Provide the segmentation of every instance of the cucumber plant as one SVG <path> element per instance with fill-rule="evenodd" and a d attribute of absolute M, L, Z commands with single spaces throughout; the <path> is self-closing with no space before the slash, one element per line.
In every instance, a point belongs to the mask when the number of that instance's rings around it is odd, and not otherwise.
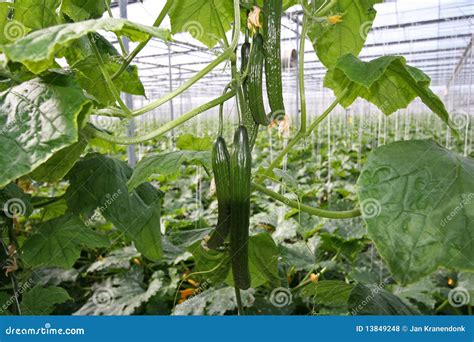
<path fill-rule="evenodd" d="M 359 97 L 371 102 L 388 116 L 419 98 L 456 136 L 457 132 L 443 103 L 429 88 L 430 80 L 422 71 L 407 64 L 402 56 L 384 56 L 368 62 L 361 61 L 358 57 L 366 38 L 361 29 L 368 30 L 377 14 L 373 6 L 382 0 L 310 0 L 167 0 L 152 27 L 108 16 L 110 0 L 103 0 L 79 6 L 76 0 L 54 0 L 49 4 L 36 0 L 16 0 L 0 5 L 0 61 L 0 205 L 2 271 L 0 290 L 2 313 L 51 313 L 56 305 L 66 303 L 78 289 L 71 287 L 69 295 L 64 289 L 36 281 L 39 268 L 83 270 L 82 261 L 92 257 L 102 258 L 116 242 L 133 244 L 136 251 L 126 251 L 136 265 L 146 265 L 141 272 L 154 281 L 164 273 L 155 269 L 178 248 L 179 243 L 192 253 L 197 270 L 185 272 L 207 277 L 210 282 L 234 286 L 239 314 L 246 305 L 240 291 L 261 286 L 276 288 L 287 286 L 295 265 L 278 264 L 279 250 L 269 233 L 250 231 L 251 198 L 270 198 L 303 215 L 339 220 L 362 217 L 368 229 L 367 238 L 387 265 L 395 286 L 408 286 L 442 268 L 454 271 L 474 272 L 474 200 L 474 161 L 447 150 L 431 141 L 403 141 L 381 147 L 370 154 L 357 182 L 358 208 L 335 211 L 309 204 L 304 198 L 296 199 L 273 191 L 268 186 L 280 179 L 292 181 L 293 177 L 279 170 L 285 157 L 312 136 L 337 105 L 348 107 Z M 202 34 L 194 36 L 210 49 L 219 44 L 223 47 L 215 59 L 174 90 L 138 109 L 128 108 L 120 93 L 144 96 L 145 91 L 133 61 L 152 38 L 171 43 L 174 34 L 195 29 L 197 25 Z M 173 175 L 183 163 L 202 165 L 208 174 L 214 177 L 218 204 L 216 229 L 196 232 L 187 241 L 161 229 L 160 223 L 171 185 L 158 188 L 154 174 Z M 299 49 L 300 128 L 272 160 L 252 164 L 252 153 L 259 149 L 256 136 L 270 124 L 292 114 L 284 106 L 281 64 L 281 19 L 287 9 L 296 5 L 303 9 L 302 34 Z M 134 136 L 115 134 L 96 127 L 90 117 L 115 118 L 126 125 L 132 119 L 150 112 L 176 98 L 222 65 L 230 65 L 229 83 L 220 96 L 160 126 Z M 112 154 L 121 155 L 120 146 L 138 144 L 159 145 L 160 139 L 198 115 L 214 107 L 220 107 L 219 130 L 213 150 L 209 141 L 188 136 L 179 137 L 180 150 L 146 155 L 134 169 Z M 319 59 L 327 69 L 323 85 L 333 90 L 336 100 L 312 122 L 307 115 L 304 68 L 306 39 L 310 40 Z M 322 279 L 329 265 L 311 270 L 291 291 L 325 298 L 325 288 L 339 288 L 342 300 L 357 308 L 357 300 L 363 301 L 370 289 L 360 278 L 343 281 Z M 394 309 L 383 314 L 414 313 L 418 312 L 387 291 L 380 289 L 379 301 Z M 120 44 L 125 37 L 139 43 L 132 52 L 119 51 L 102 35 L 103 31 L 113 32 Z M 335 248 L 334 261 L 349 248 L 347 243 L 327 233 L 318 237 Z M 224 102 L 237 101 L 238 123 L 225 122 Z M 234 127 L 235 137 L 229 153 L 223 132 L 229 126 Z M 264 69 L 270 110 L 264 104 L 263 73 Z M 28 304 L 38 294 L 43 311 Z M 171 31 L 160 27 L 167 15 L 171 20 Z M 58 196 L 51 196 L 48 187 L 54 188 Z M 169 270 L 169 283 L 177 286 Z M 43 192 L 32 189 L 32 184 L 41 188 Z M 47 301 L 54 293 L 56 301 Z M 145 293 L 140 300 L 151 299 Z M 63 57 L 66 66 L 57 62 Z M 231 41 L 225 34 L 232 31 Z M 242 38 L 241 54 L 237 53 Z"/>

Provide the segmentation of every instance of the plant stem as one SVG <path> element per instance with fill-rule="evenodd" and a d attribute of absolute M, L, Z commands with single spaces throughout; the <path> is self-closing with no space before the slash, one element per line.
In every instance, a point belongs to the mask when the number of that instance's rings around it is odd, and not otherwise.
<path fill-rule="evenodd" d="M 152 35 L 145 41 L 140 43 L 127 57 L 119 70 L 112 76 L 112 81 L 118 77 L 123 73 L 133 60 L 141 51 L 148 43 L 152 39 Z M 165 4 L 163 8 L 153 25 L 155 27 L 159 27 L 166 16 L 173 2 L 172 0 L 168 0 Z"/>
<path fill-rule="evenodd" d="M 241 316 L 245 315 L 242 303 L 241 295 L 240 290 L 236 285 L 235 288 L 235 294 L 238 311 L 238 315 Z"/>
<path fill-rule="evenodd" d="M 265 194 L 276 200 L 280 201 L 288 206 L 313 215 L 326 218 L 337 219 L 346 219 L 361 216 L 361 213 L 359 209 L 356 209 L 348 211 L 331 211 L 317 208 L 306 205 L 289 199 L 283 195 L 277 193 L 259 184 L 252 182 L 252 187 L 256 190 Z"/>
<path fill-rule="evenodd" d="M 177 88 L 163 97 L 133 112 L 133 116 L 139 116 L 159 107 L 182 93 L 196 83 L 220 64 L 229 58 L 234 53 L 230 50 L 226 50 L 226 51 L 200 71 Z"/>
<path fill-rule="evenodd" d="M 329 10 L 337 4 L 337 0 L 331 0 L 329 4 L 321 8 L 317 11 L 316 11 L 315 15 L 318 16 L 322 16 L 326 14 Z"/>
<path fill-rule="evenodd" d="M 124 56 L 128 53 L 127 52 L 125 48 L 124 44 L 121 37 L 118 33 L 115 33 L 115 35 L 117 39 L 119 45 L 123 56 Z M 109 5 L 108 1 L 105 1 L 106 7 L 107 7 L 107 11 L 109 15 L 110 18 L 113 18 L 113 14 L 110 8 L 110 3 Z"/>
<path fill-rule="evenodd" d="M 434 310 L 437 311 L 437 312 L 443 310 L 449 303 L 448 299 L 446 299 L 446 300 L 442 302 L 443 303 Z"/>
<path fill-rule="evenodd" d="M 299 81 L 300 95 L 301 117 L 301 124 L 300 131 L 303 135 L 306 131 L 307 119 L 307 109 L 305 91 L 304 66 L 305 68 L 305 44 L 308 27 L 308 21 L 306 15 L 304 15 L 303 18 L 302 30 L 300 42 L 299 57 L 299 70 L 298 68 L 299 77 L 298 75 Z"/>
<path fill-rule="evenodd" d="M 231 91 L 211 101 L 196 108 L 174 120 L 166 123 L 155 130 L 141 136 L 131 137 L 121 137 L 115 136 L 101 132 L 90 126 L 85 127 L 85 131 L 100 139 L 110 142 L 122 145 L 129 145 L 142 143 L 160 136 L 168 132 L 187 121 L 200 114 L 234 97 L 236 91 Z"/>
<path fill-rule="evenodd" d="M 106 82 L 108 87 L 114 98 L 117 102 L 127 117 L 132 117 L 132 113 L 130 110 L 122 100 L 120 94 L 107 71 L 104 66 L 104 63 L 95 43 L 95 42 L 91 35 L 89 35 L 89 40 L 91 44 L 92 49 L 97 60 L 99 68 Z"/>

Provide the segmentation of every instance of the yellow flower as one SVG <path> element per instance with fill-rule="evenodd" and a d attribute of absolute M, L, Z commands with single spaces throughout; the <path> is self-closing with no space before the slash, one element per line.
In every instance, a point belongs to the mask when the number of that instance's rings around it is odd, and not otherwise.
<path fill-rule="evenodd" d="M 254 6 L 248 17 L 248 20 L 247 25 L 249 29 L 252 33 L 254 33 L 259 29 L 262 27 L 260 21 L 260 14 L 261 10 L 259 7 L 255 6 Z"/>
<path fill-rule="evenodd" d="M 329 16 L 327 20 L 328 20 L 329 23 L 334 25 L 335 24 L 342 22 L 342 16 L 340 15 L 332 15 L 334 16 Z"/>

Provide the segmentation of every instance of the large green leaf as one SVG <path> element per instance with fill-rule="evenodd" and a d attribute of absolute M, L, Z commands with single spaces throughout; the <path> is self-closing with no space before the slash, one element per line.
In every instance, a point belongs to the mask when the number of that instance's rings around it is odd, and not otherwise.
<path fill-rule="evenodd" d="M 212 149 L 212 140 L 208 137 L 202 137 L 204 138 L 197 137 L 191 134 L 184 134 L 179 136 L 176 142 L 176 147 L 181 150 L 200 151 L 208 151 Z"/>
<path fill-rule="evenodd" d="M 83 94 L 82 90 L 71 77 L 55 74 L 46 78 L 36 78 L 0 93 L 0 166 L 2 170 L 0 174 L 0 187 L 5 185 L 12 180 L 29 173 L 47 160 L 56 152 L 78 141 L 77 122 L 78 116 L 89 101 Z"/>
<path fill-rule="evenodd" d="M 358 181 L 358 193 L 364 218 L 367 223 L 369 236 L 374 241 L 379 252 L 388 264 L 394 277 L 403 284 L 411 283 L 434 271 L 440 266 L 462 270 L 474 270 L 474 177 L 474 160 L 463 157 L 442 147 L 431 141 L 408 141 L 393 143 L 375 150 L 371 153 Z"/>
<path fill-rule="evenodd" d="M 66 290 L 60 287 L 46 287 L 36 286 L 25 294 L 21 303 L 21 311 L 23 315 L 49 315 L 54 309 L 55 305 L 63 303 L 71 299 L 71 298 Z"/>
<path fill-rule="evenodd" d="M 364 62 L 349 53 L 338 60 L 336 66 L 327 73 L 323 85 L 332 89 L 337 97 L 341 99 L 339 103 L 345 107 L 350 106 L 359 96 L 376 105 L 384 114 L 389 115 L 398 110 L 406 107 L 417 97 L 446 123 L 451 125 L 448 113 L 442 101 L 429 88 L 431 80 L 428 76 L 418 69 L 407 65 L 404 57 L 398 56 L 384 56 L 369 62 Z"/>
<path fill-rule="evenodd" d="M 29 176 L 31 178 L 37 181 L 46 182 L 56 182 L 60 180 L 69 172 L 86 148 L 88 144 L 87 137 L 83 134 L 79 137 L 79 141 L 61 150 L 56 153 L 44 163 L 34 170 Z"/>
<path fill-rule="evenodd" d="M 251 287 L 256 288 L 265 284 L 269 284 L 274 287 L 278 287 L 280 284 L 280 280 L 278 276 L 278 249 L 271 236 L 267 233 L 259 233 L 261 234 L 254 235 L 249 238 L 248 246 L 249 262 L 249 271 L 251 279 Z M 230 285 L 234 287 L 232 272 L 229 272 L 226 282 Z"/>
<path fill-rule="evenodd" d="M 336 280 L 324 280 L 315 283 L 311 283 L 304 287 L 301 295 L 304 299 L 304 297 L 311 297 L 315 303 L 327 306 L 332 306 L 347 307 L 348 300 L 351 293 L 354 287 L 353 285 L 345 283 L 344 281 Z"/>
<path fill-rule="evenodd" d="M 0 50 L 2 50 L 9 60 L 24 63 L 33 73 L 40 73 L 48 69 L 54 62 L 55 55 L 64 48 L 68 47 L 76 40 L 88 34 L 103 30 L 113 32 L 130 37 L 132 41 L 145 41 L 151 35 L 160 39 L 168 40 L 169 34 L 168 30 L 145 26 L 122 19 L 106 18 L 104 19 L 96 19 L 75 23 L 63 24 L 32 32 L 14 43 L 0 46 Z"/>
<path fill-rule="evenodd" d="M 89 19 L 96 19 L 102 17 L 103 13 L 107 10 L 107 3 L 110 4 L 111 0 L 64 0 L 61 9 L 65 14 L 75 21 L 81 21 Z"/>
<path fill-rule="evenodd" d="M 334 66 L 339 58 L 344 55 L 350 53 L 357 56 L 363 48 L 368 33 L 372 26 L 376 13 L 372 6 L 383 1 L 379 0 L 360 0 L 356 1 L 350 0 L 338 0 L 328 13 L 324 14 L 328 16 L 337 15 L 342 15 L 342 21 L 334 24 L 327 23 L 312 15 L 313 11 L 309 10 L 306 14 L 310 23 L 308 35 L 320 60 L 326 67 L 330 68 Z M 317 0 L 314 8 L 320 8 L 324 1 Z"/>
<path fill-rule="evenodd" d="M 350 294 L 348 306 L 349 312 L 353 315 L 419 315 L 420 313 L 416 310 L 408 306 L 397 297 L 384 289 L 382 285 L 367 285 L 357 284 Z"/>
<path fill-rule="evenodd" d="M 47 27 L 57 25 L 61 23 L 61 18 L 58 10 L 61 5 L 61 0 L 15 0 L 14 7 L 14 12 L 13 19 L 27 27 L 34 30 L 42 29 Z"/>
<path fill-rule="evenodd" d="M 189 32 L 195 38 L 211 48 L 223 37 L 222 31 L 226 32 L 230 30 L 233 19 L 233 1 L 211 0 L 175 0 L 169 14 L 171 22 L 172 33 Z"/>
<path fill-rule="evenodd" d="M 88 37 L 82 37 L 73 43 L 67 50 L 65 55 L 71 69 L 75 71 L 79 84 L 100 103 L 106 106 L 114 104 L 116 100 L 102 74 L 97 66 L 98 61 L 93 51 L 90 43 Z M 107 41 L 104 37 L 98 34 L 94 34 L 94 40 L 98 51 L 104 64 L 104 68 L 112 75 L 119 70 L 123 62 L 122 58 L 114 46 Z M 138 67 L 129 65 L 121 75 L 113 80 L 117 89 L 134 95 L 145 95 L 145 91 L 138 75 Z"/>
<path fill-rule="evenodd" d="M 162 193 L 149 184 L 141 184 L 129 195 L 126 183 L 131 175 L 132 171 L 128 165 L 122 161 L 97 154 L 89 154 L 77 163 L 67 176 L 70 182 L 66 195 L 68 206 L 72 211 L 79 214 L 92 215 L 96 209 L 108 220 L 114 224 L 117 228 L 133 239 L 138 250 L 146 257 L 152 260 L 158 260 L 162 255 L 160 223 Z"/>
<path fill-rule="evenodd" d="M 25 242 L 23 246 L 23 260 L 26 265 L 31 267 L 38 266 L 43 266 L 69 268 L 73 266 L 75 261 L 79 258 L 82 247 L 89 247 L 93 248 L 100 247 L 106 247 L 109 243 L 107 238 L 95 232 L 90 228 L 86 226 L 78 216 L 68 215 L 45 222 L 31 237 L 29 237 Z"/>
<path fill-rule="evenodd" d="M 210 169 L 211 167 L 211 151 L 177 151 L 173 152 L 165 153 L 150 156 L 145 158 L 138 163 L 128 183 L 130 191 L 140 184 L 148 180 L 148 178 L 154 174 L 167 175 L 173 174 L 179 171 L 182 164 L 185 163 L 197 163 L 204 166 L 205 168 Z"/>
<path fill-rule="evenodd" d="M 10 310 L 9 312 L 8 308 L 11 304 L 10 303 L 12 302 L 13 296 L 12 296 L 5 292 L 0 292 L 0 316 L 4 316 L 11 315 Z"/>

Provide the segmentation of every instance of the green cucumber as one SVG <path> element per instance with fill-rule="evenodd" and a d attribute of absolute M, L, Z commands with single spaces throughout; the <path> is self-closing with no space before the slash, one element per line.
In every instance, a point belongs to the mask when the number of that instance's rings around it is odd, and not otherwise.
<path fill-rule="evenodd" d="M 217 225 L 207 242 L 207 246 L 211 249 L 217 249 L 222 246 L 230 231 L 230 206 L 231 202 L 230 183 L 230 156 L 224 139 L 219 136 L 214 145 L 212 153 L 212 165 L 216 187 L 216 191 L 218 202 L 218 218 Z"/>
<path fill-rule="evenodd" d="M 255 34 L 253 41 L 253 45 L 250 57 L 250 68 L 248 77 L 246 81 L 247 84 L 249 107 L 255 122 L 261 125 L 268 126 L 269 122 L 268 118 L 265 113 L 262 88 L 263 70 L 265 57 L 264 50 L 264 41 L 261 34 Z"/>
<path fill-rule="evenodd" d="M 245 101 L 245 106 L 242 107 L 243 114 L 243 125 L 246 127 L 249 135 L 250 146 L 252 150 L 257 137 L 258 131 L 258 124 L 256 123 L 250 110 L 249 97 L 247 79 L 245 79 L 242 84 L 243 98 L 241 102 Z M 245 42 L 242 46 L 241 51 L 241 74 L 244 74 L 247 69 L 250 57 L 251 46 L 249 42 Z"/>
<path fill-rule="evenodd" d="M 231 202 L 230 253 L 233 277 L 235 286 L 240 289 L 244 290 L 250 288 L 250 276 L 248 262 L 248 249 L 250 208 L 251 180 L 251 154 L 246 126 L 239 126 L 235 133 L 234 140 L 234 147 L 230 164 L 231 176 L 230 180 L 231 188 Z"/>
<path fill-rule="evenodd" d="M 282 74 L 281 65 L 281 51 L 280 42 L 281 32 L 282 0 L 264 0 L 263 17 L 263 27 L 265 38 L 265 67 L 267 90 L 268 99 L 271 110 L 271 115 L 274 120 L 278 120 L 285 116 L 285 110 L 283 96 Z"/>

